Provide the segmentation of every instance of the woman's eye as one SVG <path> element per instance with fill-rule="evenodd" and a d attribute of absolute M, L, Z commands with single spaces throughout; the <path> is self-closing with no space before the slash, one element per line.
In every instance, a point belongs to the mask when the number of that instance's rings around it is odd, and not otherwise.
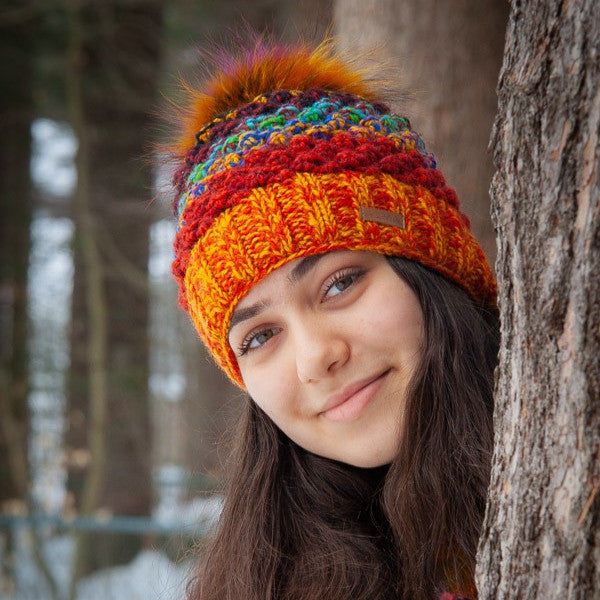
<path fill-rule="evenodd" d="M 239 350 L 240 356 L 251 350 L 259 348 L 275 335 L 276 331 L 274 328 L 269 328 L 250 335 L 243 340 Z"/>
<path fill-rule="evenodd" d="M 349 273 L 342 273 L 334 277 L 332 282 L 328 284 L 325 295 L 326 297 L 336 296 L 345 291 L 355 283 L 362 273 L 357 272 L 353 272 Z"/>

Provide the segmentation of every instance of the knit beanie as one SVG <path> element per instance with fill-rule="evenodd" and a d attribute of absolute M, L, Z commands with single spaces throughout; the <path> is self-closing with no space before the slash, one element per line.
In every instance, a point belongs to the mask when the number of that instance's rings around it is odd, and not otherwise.
<path fill-rule="evenodd" d="M 179 300 L 215 359 L 235 383 L 244 387 L 235 356 L 228 342 L 229 322 L 237 304 L 254 285 L 283 264 L 305 256 L 337 250 L 365 250 L 412 259 L 461 285 L 478 303 L 494 305 L 497 294 L 494 275 L 470 229 L 468 218 L 459 211 L 459 201 L 406 118 L 392 113 L 360 73 L 335 55 L 330 40 L 313 49 L 304 45 L 285 47 L 258 42 L 252 49 L 221 61 L 221 66 L 201 89 L 188 88 L 189 103 L 182 113 L 179 134 L 174 151 L 179 162 L 174 178 L 176 193 L 174 207 L 178 220 L 173 271 L 179 286 Z"/>

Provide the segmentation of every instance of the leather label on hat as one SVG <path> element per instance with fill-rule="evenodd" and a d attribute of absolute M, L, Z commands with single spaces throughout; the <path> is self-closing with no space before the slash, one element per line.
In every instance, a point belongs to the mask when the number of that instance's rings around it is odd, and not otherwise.
<path fill-rule="evenodd" d="M 363 221 L 371 221 L 387 225 L 395 226 L 401 229 L 405 229 L 405 220 L 404 215 L 390 211 L 373 207 L 359 206 L 359 212 L 360 216 Z"/>

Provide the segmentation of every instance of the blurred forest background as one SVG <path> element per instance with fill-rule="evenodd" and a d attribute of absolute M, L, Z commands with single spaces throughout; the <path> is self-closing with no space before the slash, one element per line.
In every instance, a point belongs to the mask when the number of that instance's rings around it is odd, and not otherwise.
<path fill-rule="evenodd" d="M 168 106 L 165 97 L 176 98 L 177 76 L 202 79 L 201 52 L 226 44 L 236 30 L 268 31 L 281 40 L 320 39 L 327 31 L 336 35 L 339 48 L 352 56 L 384 59 L 403 92 L 392 103 L 423 135 L 451 185 L 456 188 L 490 259 L 494 261 L 494 237 L 489 220 L 488 190 L 493 168 L 486 148 L 497 105 L 495 89 L 502 56 L 508 5 L 500 0 L 176 0 L 3 0 L 0 4 L 0 452 L 0 598 L 180 598 L 187 573 L 187 549 L 219 513 L 221 469 L 227 454 L 226 440 L 243 399 L 206 356 L 185 315 L 176 306 L 176 290 L 169 273 L 174 222 L 170 213 L 169 174 L 152 150 L 163 134 L 157 114 Z M 163 579 L 152 579 L 161 564 Z M 140 556 L 153 557 L 143 568 Z"/>

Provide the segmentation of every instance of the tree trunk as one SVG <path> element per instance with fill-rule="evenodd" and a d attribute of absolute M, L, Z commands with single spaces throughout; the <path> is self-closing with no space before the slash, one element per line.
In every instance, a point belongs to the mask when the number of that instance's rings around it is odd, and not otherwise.
<path fill-rule="evenodd" d="M 76 245 L 76 268 L 85 270 L 76 275 L 74 310 L 85 308 L 85 313 L 74 315 L 73 366 L 85 367 L 85 373 L 73 371 L 68 418 L 73 431 L 68 440 L 72 445 L 69 454 L 72 458 L 90 456 L 92 460 L 70 461 L 70 488 L 76 499 L 76 507 L 87 511 L 101 509 L 117 515 L 148 515 L 152 504 L 150 412 L 148 393 L 148 292 L 147 277 L 149 228 L 154 216 L 148 201 L 153 183 L 150 163 L 144 160 L 150 149 L 150 112 L 155 105 L 162 24 L 162 6 L 159 0 L 132 3 L 115 1 L 109 2 L 90 2 L 73 10 L 72 32 L 76 38 L 73 75 L 81 89 L 79 134 L 81 141 L 78 175 L 83 185 Z M 139 549 L 141 541 L 130 536 L 97 535 L 86 552 L 85 571 L 129 560 Z M 79 360 L 80 339 L 86 340 L 85 361 Z M 82 428 L 86 435 L 87 449 L 75 446 L 82 443 Z M 109 309 L 106 318 L 101 318 L 102 305 Z M 98 389 L 104 396 L 104 410 L 98 395 Z M 103 424 L 102 409 L 107 417 Z"/>
<path fill-rule="evenodd" d="M 495 416 L 496 445 L 488 506 L 479 552 L 478 581 L 480 600 L 553 598 L 589 600 L 600 597 L 600 257 L 600 4 L 597 0 L 539 1 L 529 3 L 513 2 L 499 87 L 499 111 L 493 141 L 497 171 L 493 181 L 493 217 L 498 230 L 498 269 L 502 333 Z"/>
<path fill-rule="evenodd" d="M 30 244 L 30 228 L 32 216 L 32 194 L 30 176 L 31 142 L 30 130 L 33 112 L 33 86 L 32 82 L 33 50 L 36 38 L 35 20 L 16 23 L 0 23 L 0 87 L 3 91 L 0 97 L 0 208 L 0 482 L 0 505 L 7 501 L 25 502 L 29 491 L 27 445 L 29 414 L 27 403 L 28 383 L 27 319 L 27 279 Z"/>
<path fill-rule="evenodd" d="M 81 397 L 81 413 L 86 416 L 82 421 L 86 426 L 83 442 L 89 455 L 78 496 L 78 509 L 84 514 L 90 514 L 98 508 L 101 489 L 104 483 L 107 462 L 108 372 L 108 353 L 107 349 L 108 325 L 106 290 L 97 234 L 91 200 L 90 177 L 91 164 L 90 141 L 84 111 L 84 90 L 82 61 L 83 39 L 83 26 L 79 9 L 73 9 L 70 14 L 69 27 L 69 51 L 67 75 L 67 94 L 71 123 L 79 144 L 76 160 L 77 174 L 77 185 L 73 198 L 73 215 L 76 227 L 76 248 L 78 275 L 76 283 L 82 287 L 77 297 L 81 298 L 86 317 L 82 324 L 82 336 L 86 361 L 82 363 L 84 378 L 86 382 L 86 396 Z M 87 546 L 88 535 L 80 532 L 76 537 L 74 565 L 70 585 L 69 597 L 74 599 L 76 579 L 86 570 L 85 565 L 92 553 Z M 76 403 L 71 396 L 71 414 Z M 73 422 L 71 415 L 68 421 Z"/>
<path fill-rule="evenodd" d="M 504 0 L 448 0 L 444 2 L 433 0 L 337 0 L 335 7 L 335 26 L 342 48 L 352 56 L 364 56 L 366 50 L 374 50 L 376 60 L 388 60 L 392 80 L 400 79 L 400 94 L 392 100 L 394 109 L 410 118 L 412 126 L 423 135 L 428 149 L 433 152 L 449 184 L 456 188 L 464 210 L 471 220 L 474 233 L 492 263 L 495 256 L 495 241 L 489 214 L 489 185 L 493 169 L 487 146 L 497 104 L 495 89 L 500 67 L 508 7 Z"/>

